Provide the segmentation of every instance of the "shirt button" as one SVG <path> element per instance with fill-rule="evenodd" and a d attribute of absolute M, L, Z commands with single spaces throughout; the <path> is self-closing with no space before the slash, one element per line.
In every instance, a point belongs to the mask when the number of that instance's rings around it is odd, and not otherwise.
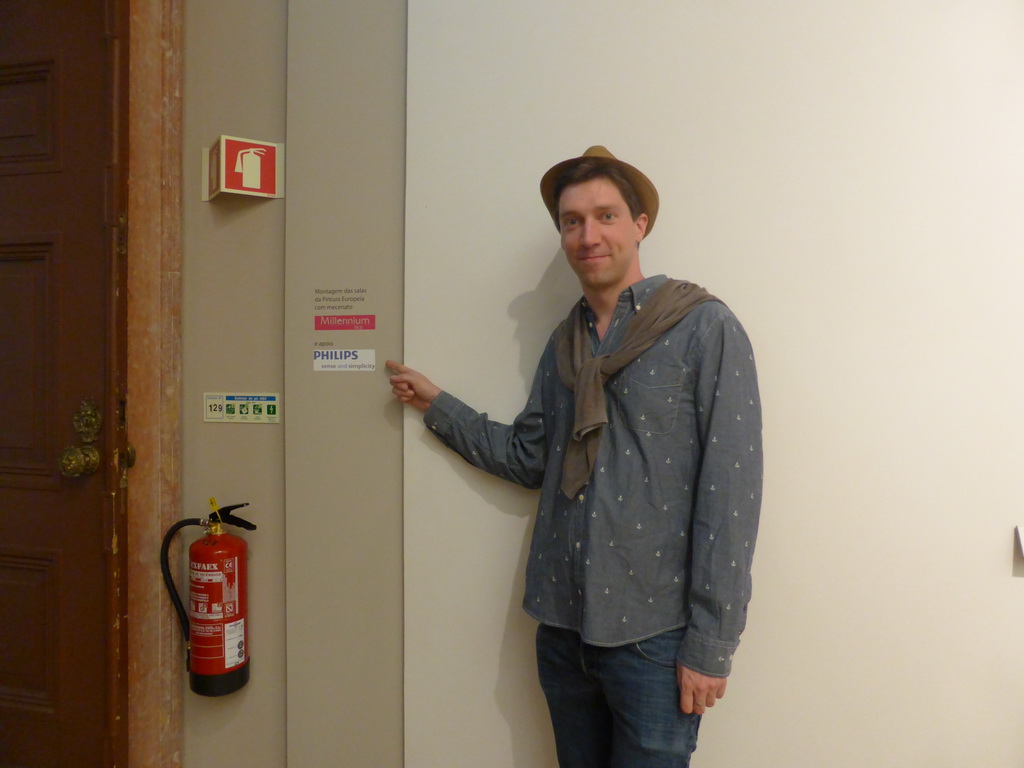
<path fill-rule="evenodd" d="M 580 493 L 577 500 L 581 502 L 584 501 L 584 494 Z"/>
<path fill-rule="evenodd" d="M 575 544 L 577 550 L 580 550 L 581 546 L 581 544 L 580 542 L 576 542 L 576 546 Z"/>

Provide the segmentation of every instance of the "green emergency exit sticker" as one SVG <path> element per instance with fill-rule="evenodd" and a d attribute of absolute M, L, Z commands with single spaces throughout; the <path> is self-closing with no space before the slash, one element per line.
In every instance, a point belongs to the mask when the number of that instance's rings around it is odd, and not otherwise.
<path fill-rule="evenodd" d="M 203 418 L 204 422 L 226 423 L 257 423 L 268 424 L 279 423 L 282 413 L 279 393 L 204 393 L 204 407 Z"/>

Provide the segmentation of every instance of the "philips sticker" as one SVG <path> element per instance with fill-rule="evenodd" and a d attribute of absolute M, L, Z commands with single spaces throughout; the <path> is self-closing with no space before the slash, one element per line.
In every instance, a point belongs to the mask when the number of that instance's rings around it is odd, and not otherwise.
<path fill-rule="evenodd" d="M 313 353 L 313 367 L 315 371 L 376 371 L 375 356 L 375 350 L 320 349 L 315 349 Z"/>

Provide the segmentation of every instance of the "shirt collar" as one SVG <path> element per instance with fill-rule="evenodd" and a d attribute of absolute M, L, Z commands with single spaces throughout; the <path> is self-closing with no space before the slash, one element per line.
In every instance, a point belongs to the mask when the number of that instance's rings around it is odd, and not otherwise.
<path fill-rule="evenodd" d="M 631 303 L 634 311 L 638 311 L 642 306 L 667 279 L 664 274 L 646 278 L 632 285 L 620 294 L 620 304 L 624 301 Z"/>
<path fill-rule="evenodd" d="M 618 301 L 618 306 L 630 305 L 634 311 L 639 310 L 647 299 L 668 279 L 666 275 L 660 274 L 639 281 L 621 292 Z M 588 302 L 583 297 L 582 302 L 588 313 L 591 312 Z"/>

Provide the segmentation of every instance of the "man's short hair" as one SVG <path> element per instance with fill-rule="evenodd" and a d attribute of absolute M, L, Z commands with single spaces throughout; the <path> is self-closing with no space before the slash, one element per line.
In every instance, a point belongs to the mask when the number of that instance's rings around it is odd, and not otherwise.
<path fill-rule="evenodd" d="M 541 197 L 556 227 L 560 230 L 559 199 L 566 187 L 599 178 L 605 178 L 615 184 L 627 205 L 635 222 L 642 213 L 647 215 L 646 236 L 653 228 L 659 210 L 659 194 L 650 179 L 635 167 L 618 159 L 603 146 L 595 145 L 590 147 L 580 156 L 568 159 L 555 164 L 542 176 L 540 184 Z"/>
<path fill-rule="evenodd" d="M 554 188 L 554 201 L 559 202 L 563 191 L 568 187 L 603 178 L 614 184 L 619 191 L 629 210 L 632 219 L 636 221 L 641 214 L 645 213 L 639 196 L 633 185 L 616 165 L 603 158 L 595 157 L 584 159 L 568 168 L 557 178 Z M 560 229 L 560 221 L 556 219 L 555 224 Z"/>

